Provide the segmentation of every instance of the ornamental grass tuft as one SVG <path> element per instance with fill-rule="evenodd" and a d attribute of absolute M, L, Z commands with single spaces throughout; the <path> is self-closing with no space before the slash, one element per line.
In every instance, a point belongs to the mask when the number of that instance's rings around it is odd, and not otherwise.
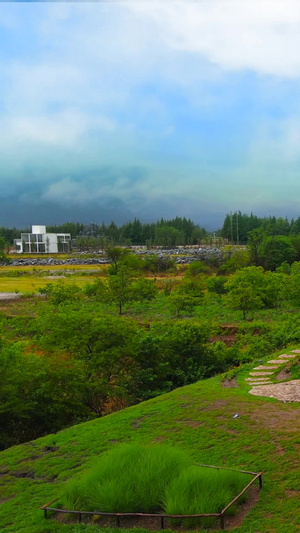
<path fill-rule="evenodd" d="M 169 446 L 156 446 L 122 445 L 115 447 L 112 451 L 101 457 L 92 470 L 79 480 L 75 480 L 68 483 L 64 500 L 65 507 L 71 510 L 78 509 L 91 511 L 96 510 L 106 512 L 160 512 L 166 488 L 174 478 L 178 476 L 182 471 L 191 465 L 192 461 L 183 451 Z"/>
<path fill-rule="evenodd" d="M 71 481 L 67 483 L 63 504 L 66 509 L 74 510 L 112 512 L 133 512 L 178 514 L 199 514 L 218 513 L 229 504 L 231 500 L 239 494 L 246 485 L 247 479 L 242 473 L 226 470 L 221 470 L 193 465 L 192 460 L 185 452 L 170 446 L 161 445 L 153 446 L 127 445 L 119 445 L 99 459 L 91 470 L 80 479 Z M 182 524 L 188 528 L 196 525 L 209 526 L 214 522 L 214 518 L 187 518 L 185 519 L 172 519 L 171 524 Z M 231 513 L 236 512 L 236 507 L 230 509 Z"/>
<path fill-rule="evenodd" d="M 219 513 L 241 492 L 246 485 L 247 478 L 240 472 L 225 470 L 220 470 L 193 465 L 181 472 L 179 476 L 174 479 L 166 489 L 166 496 L 164 502 L 164 509 L 167 514 L 202 514 Z M 175 519 L 176 524 L 183 524 L 188 527 L 196 525 L 208 526 L 213 523 L 214 518 L 187 518 L 185 519 Z M 228 509 L 228 514 L 236 512 L 236 507 Z"/>

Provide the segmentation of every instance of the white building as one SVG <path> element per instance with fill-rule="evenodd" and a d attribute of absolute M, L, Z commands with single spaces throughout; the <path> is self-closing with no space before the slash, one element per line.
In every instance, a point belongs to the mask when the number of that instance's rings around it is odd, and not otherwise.
<path fill-rule="evenodd" d="M 14 240 L 17 253 L 53 253 L 70 252 L 71 236 L 72 235 L 60 233 L 58 234 L 46 232 L 46 226 L 34 225 L 32 228 L 32 233 L 21 233 L 21 238 Z"/>

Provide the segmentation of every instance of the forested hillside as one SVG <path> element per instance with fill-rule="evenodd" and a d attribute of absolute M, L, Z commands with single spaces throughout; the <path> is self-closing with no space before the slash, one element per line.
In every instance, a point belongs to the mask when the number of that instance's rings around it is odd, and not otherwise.
<path fill-rule="evenodd" d="M 141 258 L 122 248 L 110 249 L 112 264 L 101 267 L 37 267 L 1 267 L 0 287 L 18 287 L 23 296 L 16 300 L 2 301 L 2 311 L 0 317 L 0 374 L 2 386 L 0 393 L 1 416 L 0 441 L 1 449 L 56 431 L 72 424 L 98 417 L 220 373 L 231 372 L 233 368 L 242 369 L 244 364 L 252 362 L 271 351 L 300 341 L 300 263 L 284 264 L 273 271 L 265 271 L 263 267 L 249 266 L 250 254 L 244 250 L 225 252 L 223 264 L 218 267 L 209 266 L 199 261 L 177 267 L 169 257 L 169 263 L 156 256 Z"/>

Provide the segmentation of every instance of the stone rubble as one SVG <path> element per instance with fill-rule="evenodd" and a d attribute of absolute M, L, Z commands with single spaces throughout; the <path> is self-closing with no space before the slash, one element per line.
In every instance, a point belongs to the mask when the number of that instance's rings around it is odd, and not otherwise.
<path fill-rule="evenodd" d="M 136 254 L 146 256 L 157 255 L 160 257 L 167 256 L 165 257 L 171 256 L 174 260 L 176 264 L 189 264 L 195 261 L 202 261 L 208 264 L 212 264 L 219 266 L 222 262 L 224 258 L 224 253 L 220 248 L 202 247 L 197 248 L 179 247 L 180 248 L 168 249 L 152 249 L 148 250 L 144 248 L 132 249 L 131 251 Z M 20 254 L 20 258 L 11 260 L 7 264 L 11 266 L 35 266 L 56 265 L 79 265 L 108 264 L 111 262 L 105 257 L 105 253 L 100 250 L 95 252 L 76 252 L 75 258 L 61 259 L 53 257 L 37 258 L 33 257 L 27 258 L 23 258 Z M 103 257 L 98 257 L 100 255 Z"/>

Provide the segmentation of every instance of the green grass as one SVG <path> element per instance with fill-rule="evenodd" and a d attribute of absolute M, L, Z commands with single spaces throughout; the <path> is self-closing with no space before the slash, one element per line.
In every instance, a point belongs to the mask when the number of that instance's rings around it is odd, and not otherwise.
<path fill-rule="evenodd" d="M 246 474 L 233 471 L 212 469 L 198 466 L 191 466 L 180 473 L 167 488 L 164 507 L 167 514 L 208 514 L 221 512 L 245 487 L 249 481 Z M 216 522 L 214 518 L 200 518 L 173 519 L 175 524 L 182 524 L 187 527 L 212 525 Z M 231 506 L 228 513 L 234 514 L 237 510 L 237 506 Z M 246 500 L 245 495 L 240 502 Z"/>
<path fill-rule="evenodd" d="M 190 456 L 179 448 L 164 445 L 146 446 L 135 444 L 122 444 L 115 447 L 96 461 L 91 470 L 86 473 L 78 479 L 73 479 L 66 484 L 62 501 L 64 509 L 91 511 L 116 512 L 131 512 L 154 513 L 165 512 L 169 514 L 196 514 L 217 513 L 223 510 L 243 489 L 249 481 L 247 475 L 238 472 L 225 470 L 218 470 L 193 465 Z M 182 524 L 186 526 L 203 525 L 214 523 L 214 519 L 196 518 L 176 520 L 176 524 Z M 232 506 L 229 512 L 234 513 L 237 508 Z"/>
<path fill-rule="evenodd" d="M 67 523 L 63 524 L 52 519 L 46 521 L 38 507 L 63 495 L 66 481 L 82 474 L 93 465 L 96 457 L 122 443 L 164 443 L 187 451 L 195 462 L 263 472 L 264 485 L 259 501 L 239 527 L 235 528 L 234 533 L 298 533 L 300 529 L 299 502 L 299 471 L 300 427 L 299 404 L 282 403 L 275 400 L 250 396 L 245 388 L 223 388 L 219 377 L 182 388 L 112 415 L 70 428 L 26 444 L 8 449 L 0 454 L 0 531 L 28 533 L 100 532 L 99 526 Z M 233 418 L 238 412 L 239 418 Z"/>
<path fill-rule="evenodd" d="M 66 487 L 63 501 L 65 509 L 112 512 L 137 512 L 154 513 L 160 511 L 166 488 L 175 477 L 179 475 L 181 471 L 189 466 L 192 462 L 188 455 L 180 449 L 165 445 L 147 446 L 141 446 L 137 444 L 118 445 L 98 460 L 90 471 L 78 480 L 72 480 Z"/>
<path fill-rule="evenodd" d="M 98 532 L 102 529 L 92 524 L 75 524 L 44 520 L 40 506 L 63 495 L 67 481 L 84 474 L 94 463 L 98 457 L 122 443 L 150 444 L 163 443 L 177 447 L 189 453 L 195 462 L 211 464 L 264 472 L 264 487 L 257 505 L 245 519 L 242 525 L 234 529 L 234 533 L 300 533 L 299 505 L 300 477 L 299 471 L 300 427 L 299 404 L 284 404 L 275 400 L 250 396 L 245 379 L 254 363 L 243 366 L 237 377 L 238 388 L 223 388 L 220 377 L 200 382 L 106 417 L 73 427 L 30 443 L 15 447 L 0 453 L 0 531 L 28 533 Z M 28 329 L 20 326 L 13 332 L 14 317 L 34 318 L 48 303 L 41 299 L 1 302 L 1 307 L 9 317 L 9 321 L 5 318 L 5 332 L 17 340 L 28 337 Z M 125 313 L 144 323 L 171 317 L 166 297 L 162 295 L 153 302 L 129 305 Z M 208 300 L 205 305 L 195 308 L 195 318 L 223 323 L 250 324 L 241 320 L 241 312 L 230 310 Z M 257 310 L 252 316 L 270 325 L 278 321 L 284 325 L 287 318 L 297 321 L 299 313 L 290 314 L 288 309 Z M 96 313 L 105 311 L 109 314 L 117 314 L 117 307 L 83 300 L 85 307 Z M 266 361 L 285 351 L 285 349 L 272 353 L 263 352 L 258 345 L 256 358 Z M 41 287 L 41 276 L 22 276 L 22 280 L 29 284 L 28 291 L 35 290 L 29 285 L 35 282 Z M 4 280 L 22 292 L 15 283 L 21 281 L 20 276 L 6 278 L 1 276 L 0 282 Z M 292 368 L 292 378 L 299 378 L 299 365 Z M 232 418 L 238 412 L 239 418 Z"/>

